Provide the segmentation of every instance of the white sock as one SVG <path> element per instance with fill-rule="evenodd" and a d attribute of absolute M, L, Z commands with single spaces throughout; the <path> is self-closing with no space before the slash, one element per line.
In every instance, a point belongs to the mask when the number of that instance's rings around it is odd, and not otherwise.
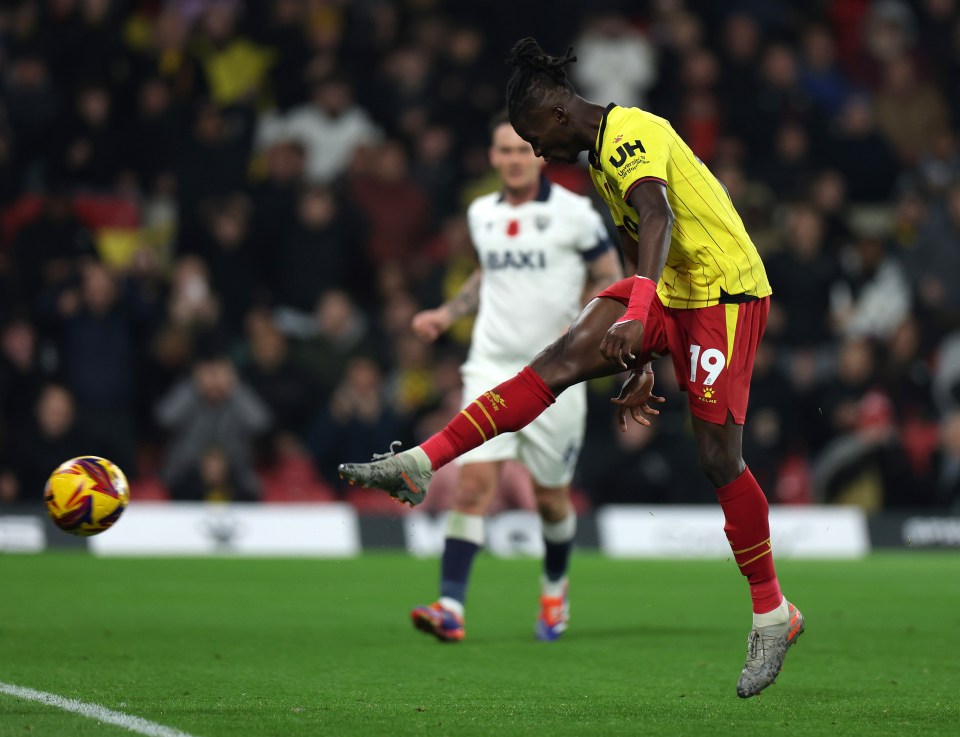
<path fill-rule="evenodd" d="M 409 450 L 403 452 L 414 459 L 420 471 L 427 473 L 433 473 L 431 461 L 423 449 L 419 446 L 415 446 Z"/>
<path fill-rule="evenodd" d="M 548 542 L 560 544 L 568 542 L 574 538 L 576 532 L 577 516 L 572 510 L 567 516 L 556 522 L 551 523 L 541 519 L 542 534 L 543 538 Z"/>
<path fill-rule="evenodd" d="M 464 514 L 456 511 L 450 511 L 447 516 L 445 526 L 445 537 L 464 540 L 483 547 L 485 539 L 485 516 Z"/>
<path fill-rule="evenodd" d="M 784 624 L 789 620 L 789 611 L 787 599 L 783 598 L 779 606 L 770 612 L 753 614 L 753 627 L 763 627 Z"/>
<path fill-rule="evenodd" d="M 568 578 L 565 576 L 557 581 L 551 581 L 545 576 L 541 576 L 541 594 L 546 597 L 555 598 L 563 596 L 567 587 Z"/>
<path fill-rule="evenodd" d="M 465 613 L 465 607 L 461 602 L 449 597 L 442 597 L 437 601 L 443 608 L 457 615 L 462 619 Z"/>

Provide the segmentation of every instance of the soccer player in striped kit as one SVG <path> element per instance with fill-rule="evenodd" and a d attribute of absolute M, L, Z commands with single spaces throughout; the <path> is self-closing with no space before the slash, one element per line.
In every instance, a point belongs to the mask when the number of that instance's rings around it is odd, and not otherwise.
<path fill-rule="evenodd" d="M 738 565 L 749 584 L 753 613 L 746 661 L 736 688 L 739 697 L 753 697 L 776 680 L 786 653 L 804 630 L 804 616 L 781 593 L 772 555 L 766 497 L 742 459 L 742 437 L 755 352 L 764 331 L 771 290 L 761 259 L 724 187 L 665 120 L 641 109 L 593 104 L 579 96 L 564 71 L 575 58 L 548 56 L 531 37 L 516 43 L 510 57 L 515 69 L 507 88 L 508 115 L 515 130 L 546 160 L 573 162 L 587 150 L 591 177 L 614 217 L 630 276 L 597 295 L 564 334 L 514 377 L 480 395 L 443 430 L 415 448 L 369 464 L 342 464 L 340 473 L 350 481 L 382 489 L 412 505 L 423 499 L 432 471 L 497 434 L 519 430 L 551 405 L 562 391 L 587 379 L 632 369 L 616 403 L 638 421 L 650 412 L 651 375 L 643 370 L 649 360 L 669 354 L 680 387 L 687 393 L 701 469 L 714 486 L 725 517 L 724 529 Z"/>
<path fill-rule="evenodd" d="M 588 299 L 622 277 L 619 259 L 601 218 L 588 200 L 548 181 L 542 174 L 544 162 L 515 131 L 504 114 L 492 122 L 490 162 L 501 178 L 501 191 L 478 198 L 468 208 L 467 219 L 479 266 L 456 295 L 440 307 L 420 312 L 413 318 L 413 330 L 424 340 L 433 341 L 461 317 L 476 314 L 468 359 L 461 369 L 465 400 L 516 374 L 535 356 L 536 349 L 562 335 Z M 445 642 L 464 638 L 464 606 L 473 559 L 484 542 L 486 513 L 495 497 L 505 460 L 518 459 L 530 472 L 546 550 L 535 634 L 542 641 L 556 640 L 566 629 L 569 617 L 567 569 L 576 528 L 576 516 L 570 501 L 570 483 L 582 444 L 586 413 L 585 385 L 578 385 L 563 393 L 552 407 L 519 431 L 500 435 L 461 456 L 453 508 L 447 517 L 438 601 L 411 610 L 413 625 Z"/>

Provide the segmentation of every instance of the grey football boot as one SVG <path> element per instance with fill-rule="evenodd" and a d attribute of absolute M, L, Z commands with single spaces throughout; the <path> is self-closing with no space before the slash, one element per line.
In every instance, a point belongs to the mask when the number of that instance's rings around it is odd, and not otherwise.
<path fill-rule="evenodd" d="M 748 698 L 758 694 L 765 688 L 774 683 L 782 668 L 786 652 L 803 632 L 805 627 L 803 615 L 794 605 L 788 602 L 788 619 L 786 623 L 761 627 L 753 627 L 748 636 L 748 655 L 737 686 L 737 695 L 742 698 Z"/>
<path fill-rule="evenodd" d="M 366 463 L 345 463 L 338 466 L 339 476 L 353 485 L 383 490 L 401 502 L 413 507 L 422 502 L 433 474 L 429 459 L 419 447 L 399 453 L 395 453 L 394 446 L 400 443 L 395 442 L 388 453 L 373 455 L 373 461 Z"/>

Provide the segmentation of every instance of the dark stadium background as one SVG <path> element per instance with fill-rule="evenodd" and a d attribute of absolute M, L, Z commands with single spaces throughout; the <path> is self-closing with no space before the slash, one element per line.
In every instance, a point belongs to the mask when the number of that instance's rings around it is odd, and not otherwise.
<path fill-rule="evenodd" d="M 398 510 L 385 497 L 341 487 L 334 470 L 339 461 L 364 459 L 399 438 L 407 447 L 439 428 L 458 407 L 458 366 L 466 352 L 469 324 L 431 347 L 409 332 L 411 314 L 452 294 L 473 266 L 462 212 L 470 198 L 497 187 L 486 166 L 487 122 L 502 106 L 508 49 L 519 36 L 534 35 L 554 54 L 575 45 L 577 85 L 589 100 L 641 106 L 669 119 L 728 188 L 767 264 L 775 294 L 768 332 L 756 365 L 744 455 L 775 504 L 854 503 L 871 512 L 900 508 L 943 514 L 960 506 L 960 9 L 954 0 L 805 2 L 677 0 L 575 3 L 283 0 L 244 3 L 221 0 L 10 0 L 0 13 L 0 505 L 36 503 L 47 473 L 65 458 L 92 451 L 116 461 L 131 477 L 135 499 L 346 500 L 367 511 Z M 612 502 L 711 502 L 714 494 L 696 471 L 685 403 L 662 360 L 656 376 L 669 401 L 654 430 L 617 434 L 610 404 L 617 382 L 592 384 L 588 440 L 575 481 L 582 510 Z M 215 425 L 189 391 L 199 378 L 213 404 L 230 404 L 230 423 Z M 547 176 L 585 195 L 592 190 L 584 168 L 551 166 Z"/>

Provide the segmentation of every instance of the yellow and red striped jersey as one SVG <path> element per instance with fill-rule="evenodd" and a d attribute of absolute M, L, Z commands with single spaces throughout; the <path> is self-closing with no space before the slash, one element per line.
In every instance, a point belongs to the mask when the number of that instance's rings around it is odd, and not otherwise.
<path fill-rule="evenodd" d="M 615 222 L 637 239 L 637 215 L 628 200 L 632 189 L 642 182 L 652 180 L 662 182 L 667 187 L 667 197 L 675 217 L 667 260 L 658 284 L 658 295 L 665 306 L 676 308 L 694 308 L 770 295 L 772 291 L 760 257 L 725 189 L 702 161 L 698 159 L 666 120 L 640 109 L 609 105 L 604 114 L 591 160 L 590 175 L 597 189 L 609 207 Z"/>

